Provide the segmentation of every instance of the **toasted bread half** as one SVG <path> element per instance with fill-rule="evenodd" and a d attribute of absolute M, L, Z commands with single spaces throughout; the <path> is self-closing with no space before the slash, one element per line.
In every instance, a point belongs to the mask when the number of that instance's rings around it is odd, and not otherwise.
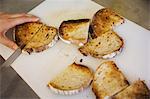
<path fill-rule="evenodd" d="M 101 35 L 102 34 L 110 30 L 112 30 L 113 26 L 116 26 L 121 24 L 125 22 L 124 21 L 123 17 L 122 17 L 115 12 L 108 8 L 104 8 L 96 12 L 96 14 L 94 15 L 90 28 L 91 26 L 90 30 L 93 32 L 91 34 L 93 38 L 94 38 Z"/>
<path fill-rule="evenodd" d="M 94 78 L 92 84 L 92 89 L 95 94 L 97 98 L 98 99 L 104 99 L 105 96 L 111 96 L 122 90 L 128 86 L 129 84 L 125 77 L 122 73 L 118 68 L 114 62 L 112 61 L 108 61 L 103 63 L 98 67 L 98 68 L 95 73 Z"/>
<path fill-rule="evenodd" d="M 79 19 L 77 20 L 73 20 L 63 21 L 59 28 L 59 33 L 61 38 L 74 44 L 81 46 L 85 43 L 87 42 L 88 38 L 88 33 L 89 29 L 90 21 L 89 19 Z"/>
<path fill-rule="evenodd" d="M 109 32 L 104 33 L 100 36 L 96 38 L 91 40 L 83 46 L 79 48 L 79 50 L 82 54 L 86 56 L 86 55 L 90 55 L 96 58 L 102 58 L 107 59 L 111 58 L 115 56 L 119 53 L 120 53 L 122 48 L 123 48 L 123 39 L 119 36 L 113 31 L 107 31 Z"/>
<path fill-rule="evenodd" d="M 29 52 L 27 53 L 36 52 L 40 52 L 48 48 L 53 42 L 53 45 L 55 40 L 56 42 L 57 29 L 53 27 L 45 25 L 45 24 L 38 22 L 29 22 L 31 23 L 27 23 L 19 25 L 15 27 L 15 37 L 16 43 L 20 46 L 22 44 L 27 44 L 25 48 L 22 50 Z"/>
<path fill-rule="evenodd" d="M 136 81 L 125 89 L 119 93 L 113 96 L 112 99 L 150 99 L 150 91 L 146 85 L 143 81 L 137 80 L 139 81 Z"/>
<path fill-rule="evenodd" d="M 52 79 L 48 85 L 50 89 L 56 93 L 66 95 L 70 95 L 75 94 L 81 91 L 85 88 L 89 86 L 93 78 L 93 73 L 88 67 L 74 63 L 69 66 L 63 71 L 59 74 L 53 79 Z"/>

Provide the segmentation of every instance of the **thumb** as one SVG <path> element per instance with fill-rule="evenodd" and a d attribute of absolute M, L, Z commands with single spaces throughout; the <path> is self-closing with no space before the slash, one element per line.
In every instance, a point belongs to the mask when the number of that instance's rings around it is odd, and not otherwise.
<path fill-rule="evenodd" d="M 16 50 L 18 48 L 17 44 L 6 37 L 1 37 L 0 39 L 0 43 L 1 43 L 6 46 L 14 50 Z"/>

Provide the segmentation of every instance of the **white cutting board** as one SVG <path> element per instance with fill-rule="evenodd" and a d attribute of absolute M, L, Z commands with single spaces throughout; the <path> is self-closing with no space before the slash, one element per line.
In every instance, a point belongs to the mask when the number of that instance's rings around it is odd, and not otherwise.
<path fill-rule="evenodd" d="M 66 44 L 59 40 L 55 46 L 45 51 L 40 53 L 36 53 L 31 55 L 27 55 L 23 54 L 12 64 L 12 66 L 16 71 L 27 83 L 37 94 L 40 98 L 45 99 L 95 99 L 95 97 L 91 90 L 91 88 L 88 88 L 82 92 L 78 94 L 70 96 L 64 96 L 55 94 L 49 90 L 50 89 L 46 86 L 50 80 L 58 73 L 70 64 L 74 62 L 75 61 L 79 63 L 79 61 L 82 57 L 83 61 L 82 63 L 88 66 L 94 70 L 98 67 L 102 60 L 91 58 L 93 57 L 85 57 L 81 55 L 78 51 L 76 46 Z M 149 87 L 150 89 L 150 55 L 150 31 L 147 30 L 128 20 L 126 20 L 124 24 L 116 28 L 115 29 L 116 32 L 124 39 L 125 45 L 123 52 L 113 59 L 124 74 L 126 76 L 130 83 L 134 81 L 139 79 L 144 80 Z M 31 13 L 40 17 L 42 21 L 49 25 L 50 25 L 54 26 L 58 28 L 61 22 L 65 20 L 74 19 L 88 18 L 92 18 L 95 12 L 102 8 L 103 7 L 89 0 L 47 0 L 49 1 L 45 1 L 35 8 L 29 13 Z M 13 51 L 10 49 L 2 45 L 0 45 L 0 54 L 6 59 L 10 56 Z M 9 82 L 12 83 L 14 82 Z"/>

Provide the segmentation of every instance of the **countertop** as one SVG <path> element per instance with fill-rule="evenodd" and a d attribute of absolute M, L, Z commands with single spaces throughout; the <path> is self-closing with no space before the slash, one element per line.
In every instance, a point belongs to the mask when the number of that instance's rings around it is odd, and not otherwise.
<path fill-rule="evenodd" d="M 94 1 L 100 4 L 100 5 L 114 9 L 115 11 L 119 13 L 123 16 L 132 21 L 140 25 L 145 28 L 150 30 L 150 0 L 92 0 Z M 39 98 L 33 91 L 17 74 L 12 68 L 10 68 L 6 70 L 8 71 L 0 71 L 0 99 L 37 99 Z M 0 12 L 18 13 L 21 12 L 27 12 L 34 8 L 35 7 L 43 1 L 45 0 L 0 0 Z M 0 64 L 3 63 L 4 60 L 0 56 Z M 7 34 L 10 38 L 12 37 L 8 34 L 12 32 L 10 30 Z"/>

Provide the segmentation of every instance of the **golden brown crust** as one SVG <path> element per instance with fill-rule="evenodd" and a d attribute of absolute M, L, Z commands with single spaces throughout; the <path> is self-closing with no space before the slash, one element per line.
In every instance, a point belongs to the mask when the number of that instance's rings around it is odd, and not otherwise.
<path fill-rule="evenodd" d="M 90 68 L 84 65 L 78 64 L 77 64 L 74 62 L 71 66 L 76 69 L 79 69 L 88 73 L 91 73 L 93 71 L 90 71 Z"/>
<path fill-rule="evenodd" d="M 123 39 L 116 33 L 114 31 L 109 31 L 102 34 L 102 35 L 96 38 L 92 39 L 83 46 L 79 48 L 79 50 L 84 56 L 90 55 L 96 58 L 104 58 L 104 59 L 109 59 L 109 58 L 112 58 L 121 52 L 123 48 L 123 45 L 124 45 Z M 104 51 L 104 53 L 101 52 L 103 49 L 104 46 L 107 46 L 108 48 Z M 103 56 L 110 55 L 109 57 L 107 57 L 106 58 Z M 112 44 L 115 44 L 114 47 L 113 46 L 111 46 Z M 111 46 L 111 49 L 113 49 L 113 50 L 110 50 L 110 48 L 109 47 Z M 111 55 L 112 53 L 114 53 L 114 55 Z M 114 37 L 115 39 L 112 39 Z M 107 50 L 110 50 L 110 51 L 107 51 Z M 109 44 L 111 44 L 110 46 Z M 118 45 L 116 46 L 116 44 Z M 118 42 L 116 43 L 116 42 Z M 105 41 L 105 42 L 104 42 Z M 105 43 L 105 44 L 104 44 Z M 115 46 L 116 46 L 116 47 Z M 107 51 L 107 52 L 106 52 Z"/>
<path fill-rule="evenodd" d="M 50 46 L 48 46 L 54 39 L 54 38 L 57 34 L 57 29 L 53 27 L 49 26 L 46 25 L 40 22 L 28 22 L 30 23 L 26 23 L 16 26 L 15 29 L 15 38 L 16 42 L 19 46 L 23 43 L 24 44 L 28 43 L 24 49 L 23 50 L 28 52 L 30 54 L 32 52 L 40 52 L 47 49 Z"/>
<path fill-rule="evenodd" d="M 139 81 L 136 81 L 125 89 L 112 97 L 114 99 L 150 99 L 150 91 L 146 85 L 143 81 L 137 80 Z"/>
<path fill-rule="evenodd" d="M 61 38 L 70 42 L 74 44 L 77 44 L 78 45 L 86 43 L 88 38 L 88 33 L 90 21 L 90 19 L 80 19 L 76 20 L 73 20 L 63 21 L 60 26 L 59 29 L 59 34 Z"/>
<path fill-rule="evenodd" d="M 97 98 L 98 99 L 104 99 L 105 96 L 111 96 L 122 90 L 128 86 L 129 84 L 127 80 L 120 70 L 118 68 L 114 62 L 112 61 L 108 61 L 103 63 L 97 68 L 97 69 L 95 73 L 94 78 L 92 84 L 92 89 L 95 94 Z"/>
<path fill-rule="evenodd" d="M 65 38 L 63 39 L 68 39 L 68 34 L 67 36 L 66 31 L 69 32 L 76 30 L 75 29 L 76 24 L 77 25 L 86 23 L 90 21 L 89 19 L 81 19 L 77 20 L 73 20 L 63 21 L 60 26 L 59 29 L 59 33 Z"/>
<path fill-rule="evenodd" d="M 91 25 L 91 29 L 90 27 L 91 32 L 90 32 L 92 37 L 94 38 L 101 35 L 102 34 L 112 29 L 113 26 L 116 26 L 120 24 L 124 23 L 124 21 L 123 17 L 122 17 L 115 12 L 108 8 L 104 8 L 100 10 L 96 12 L 96 13 L 93 18 Z"/>
<path fill-rule="evenodd" d="M 21 43 L 25 44 L 28 40 L 29 38 L 30 40 L 35 33 L 35 30 L 36 32 L 38 28 L 39 30 L 42 25 L 42 23 L 40 22 L 29 22 L 27 23 L 26 23 L 19 25 L 16 26 L 14 31 L 15 33 L 15 40 L 18 45 L 23 44 Z"/>
<path fill-rule="evenodd" d="M 57 90 L 68 91 L 68 92 L 71 91 L 80 90 L 85 88 L 88 87 L 91 82 L 93 78 L 93 72 L 86 66 L 74 63 L 68 66 L 70 67 L 67 68 L 53 79 L 48 85 L 51 89 L 51 86 L 53 91 L 53 89 Z"/>

